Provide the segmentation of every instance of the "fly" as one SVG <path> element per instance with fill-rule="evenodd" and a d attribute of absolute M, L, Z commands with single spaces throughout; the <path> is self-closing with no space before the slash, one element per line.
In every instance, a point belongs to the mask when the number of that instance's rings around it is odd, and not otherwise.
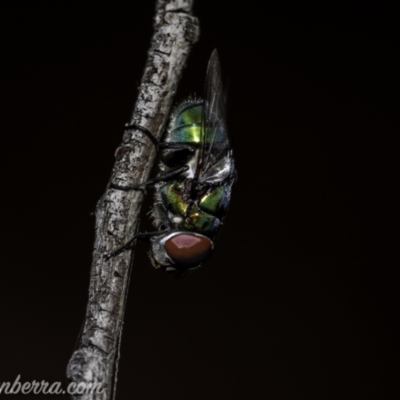
<path fill-rule="evenodd" d="M 164 139 L 161 143 L 146 129 L 137 125 L 128 125 L 125 129 L 137 129 L 146 134 L 149 138 L 161 151 L 160 172 L 155 178 L 147 182 L 133 186 L 112 185 L 113 188 L 127 191 L 136 190 L 144 186 L 154 185 L 155 192 L 152 210 L 153 223 L 157 231 L 135 235 L 131 240 L 122 247 L 109 254 L 107 258 L 113 257 L 130 248 L 139 239 L 150 241 L 151 247 L 149 254 L 152 264 L 169 272 L 181 272 L 195 269 L 210 257 L 214 248 L 214 240 L 223 223 L 230 202 L 232 186 L 235 180 L 236 172 L 226 127 L 225 114 L 225 99 L 222 84 L 218 52 L 214 50 L 209 60 L 206 77 L 204 99 L 191 98 L 179 104 L 171 116 L 169 125 Z"/>

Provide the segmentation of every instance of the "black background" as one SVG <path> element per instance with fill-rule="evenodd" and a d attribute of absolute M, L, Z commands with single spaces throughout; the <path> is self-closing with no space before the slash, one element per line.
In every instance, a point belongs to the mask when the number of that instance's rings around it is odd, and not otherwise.
<path fill-rule="evenodd" d="M 399 190 L 397 163 L 399 152 L 400 64 L 398 10 L 382 2 L 323 2 L 319 7 L 307 2 L 241 3 L 198 0 L 194 10 L 201 23 L 201 37 L 189 59 L 176 100 L 194 92 L 201 94 L 208 57 L 215 46 L 219 49 L 223 73 L 228 85 L 228 121 L 239 177 L 233 192 L 231 208 L 212 259 L 197 272 L 180 280 L 155 271 L 148 262 L 146 245 L 137 246 L 124 328 L 117 399 L 392 399 L 398 397 L 398 380 Z M 108 180 L 116 150 L 133 107 L 152 31 L 153 0 L 122 4 L 72 1 L 1 2 L 1 36 L 1 159 L 2 163 L 0 333 L 0 382 L 13 381 L 19 373 L 22 381 L 43 380 L 65 382 L 65 370 L 85 315 L 93 239 L 94 218 L 90 215 Z"/>

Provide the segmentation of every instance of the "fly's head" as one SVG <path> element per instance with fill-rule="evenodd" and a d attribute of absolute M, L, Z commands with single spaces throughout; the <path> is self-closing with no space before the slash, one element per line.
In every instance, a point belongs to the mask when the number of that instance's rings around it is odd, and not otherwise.
<path fill-rule="evenodd" d="M 154 267 L 159 268 L 163 268 L 166 272 L 177 273 L 182 273 L 188 270 L 194 270 L 204 262 L 211 256 L 214 245 L 212 241 L 207 237 L 198 233 L 177 231 L 158 236 L 151 238 L 151 251 L 149 255 Z"/>

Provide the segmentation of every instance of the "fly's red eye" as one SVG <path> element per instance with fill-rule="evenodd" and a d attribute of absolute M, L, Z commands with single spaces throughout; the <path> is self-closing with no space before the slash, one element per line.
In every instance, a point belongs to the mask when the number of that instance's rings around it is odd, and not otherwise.
<path fill-rule="evenodd" d="M 190 234 L 183 233 L 172 237 L 165 242 L 165 249 L 168 255 L 174 263 L 182 267 L 188 267 L 195 266 L 203 262 L 211 255 L 212 249 L 212 242 L 206 236 L 197 236 Z"/>

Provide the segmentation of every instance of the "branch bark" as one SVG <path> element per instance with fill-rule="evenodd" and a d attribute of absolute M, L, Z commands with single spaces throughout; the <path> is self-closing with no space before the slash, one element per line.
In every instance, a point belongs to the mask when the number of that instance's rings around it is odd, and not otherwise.
<path fill-rule="evenodd" d="M 108 188 L 97 204 L 96 211 L 95 240 L 86 317 L 78 351 L 73 353 L 67 368 L 67 377 L 76 384 L 81 383 L 83 388 L 100 381 L 104 390 L 101 394 L 89 393 L 73 396 L 77 400 L 107 400 L 111 398 L 118 360 L 119 345 L 125 309 L 125 299 L 128 288 L 130 267 L 134 252 L 125 252 L 107 261 L 104 256 L 124 244 L 133 236 L 138 223 L 143 197 L 143 191 L 124 192 L 120 190 L 112 189 Z M 191 14 L 193 0 L 157 0 L 153 34 L 146 64 L 133 114 L 130 122 L 145 127 L 159 139 L 166 124 L 171 104 L 183 69 L 192 45 L 197 41 L 199 34 L 198 20 Z M 139 130 L 129 130 L 123 135 L 122 144 L 116 149 L 115 161 L 110 182 L 120 185 L 133 185 L 147 180 L 155 160 L 156 151 L 149 139 Z"/>

